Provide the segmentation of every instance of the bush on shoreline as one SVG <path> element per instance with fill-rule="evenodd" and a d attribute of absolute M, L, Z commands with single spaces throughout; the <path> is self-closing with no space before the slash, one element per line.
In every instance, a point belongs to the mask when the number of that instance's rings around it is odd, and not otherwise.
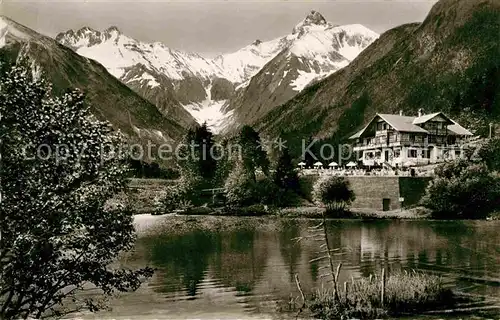
<path fill-rule="evenodd" d="M 344 285 L 344 289 L 339 292 L 340 303 L 337 302 L 332 289 L 318 290 L 306 305 L 316 319 L 341 319 L 348 318 L 369 319 L 415 313 L 419 313 L 423 311 L 452 306 L 455 300 L 451 290 L 444 288 L 440 278 L 436 276 L 413 272 L 408 272 L 389 275 L 385 281 L 384 304 L 381 300 L 382 282 L 380 278 L 371 276 L 348 282 Z"/>
<path fill-rule="evenodd" d="M 484 163 L 472 163 L 462 160 L 452 162 L 443 164 L 436 169 L 436 177 L 429 185 L 424 196 L 421 201 L 421 204 L 432 211 L 432 217 L 439 219 L 471 219 L 484 218 L 496 210 L 500 204 L 500 177 L 495 173 L 491 172 Z"/>
<path fill-rule="evenodd" d="M 342 177 L 333 177 L 325 176 L 327 177 L 322 177 L 314 184 L 313 191 L 313 199 L 316 203 L 324 205 L 326 208 L 325 214 L 330 217 L 336 217 L 343 216 L 349 206 L 355 199 L 355 195 L 351 188 L 350 189 L 349 181 Z"/>

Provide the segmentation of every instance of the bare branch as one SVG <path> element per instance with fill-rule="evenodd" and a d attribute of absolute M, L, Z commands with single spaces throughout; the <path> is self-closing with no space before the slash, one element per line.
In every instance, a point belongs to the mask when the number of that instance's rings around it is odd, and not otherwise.
<path fill-rule="evenodd" d="M 301 295 L 302 299 L 302 305 L 299 310 L 296 316 L 296 320 L 300 314 L 303 310 L 306 304 L 306 301 L 305 296 L 301 287 L 300 281 L 298 275 L 299 274 L 295 274 L 295 279 L 297 287 Z"/>

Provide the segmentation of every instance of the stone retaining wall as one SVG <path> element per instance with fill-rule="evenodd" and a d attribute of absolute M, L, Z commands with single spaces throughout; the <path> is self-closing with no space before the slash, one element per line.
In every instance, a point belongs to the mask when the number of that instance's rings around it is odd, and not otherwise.
<path fill-rule="evenodd" d="M 396 210 L 413 206 L 417 204 L 425 193 L 425 189 L 432 178 L 426 177 L 402 177 L 392 176 L 388 177 L 380 176 L 353 176 L 345 178 L 349 180 L 351 187 L 356 195 L 356 199 L 351 206 L 354 208 L 365 208 L 380 211 L 384 210 L 384 203 L 385 201 L 387 210 Z M 300 178 L 312 189 L 312 186 L 319 176 L 305 176 Z M 400 203 L 400 199 L 405 201 Z"/>

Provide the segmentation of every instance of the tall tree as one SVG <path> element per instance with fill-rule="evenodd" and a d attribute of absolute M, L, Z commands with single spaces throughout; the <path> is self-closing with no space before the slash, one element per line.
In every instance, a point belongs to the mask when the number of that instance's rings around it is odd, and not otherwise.
<path fill-rule="evenodd" d="M 242 150 L 242 157 L 243 165 L 244 169 L 248 171 L 255 181 L 255 170 L 259 168 L 267 175 L 269 174 L 269 161 L 265 150 L 264 145 L 258 133 L 251 126 L 245 125 L 241 130 L 239 136 L 239 144 Z"/>
<path fill-rule="evenodd" d="M 0 78 L 0 146 L 1 150 L 0 167 L 1 180 L 0 233 L 0 319 L 39 317 L 48 313 L 58 314 L 60 305 L 68 298 L 78 298 L 75 293 L 87 283 L 93 284 L 108 295 L 116 291 L 136 290 L 141 282 L 139 277 L 151 275 L 152 269 L 132 270 L 111 268 L 111 264 L 121 251 L 131 249 L 135 236 L 132 212 L 122 206 L 110 204 L 108 200 L 126 187 L 126 157 L 121 136 L 113 132 L 109 123 L 96 120 L 79 91 L 70 91 L 60 97 L 49 97 L 48 86 L 43 80 L 33 80 L 30 69 L 15 67 Z M 97 306 L 94 300 L 87 297 L 85 301 L 76 300 L 75 307 L 85 307 L 96 311 Z"/>
<path fill-rule="evenodd" d="M 286 191 L 290 191 L 299 192 L 299 180 L 297 172 L 292 162 L 292 159 L 286 147 L 282 152 L 278 159 L 275 171 L 273 177 L 274 183 L 281 189 Z"/>
<path fill-rule="evenodd" d="M 211 185 L 214 178 L 217 166 L 217 159 L 213 156 L 214 144 L 213 134 L 208 127 L 206 122 L 189 130 L 186 135 L 182 152 L 182 162 L 185 173 L 199 177 L 207 187 Z"/>

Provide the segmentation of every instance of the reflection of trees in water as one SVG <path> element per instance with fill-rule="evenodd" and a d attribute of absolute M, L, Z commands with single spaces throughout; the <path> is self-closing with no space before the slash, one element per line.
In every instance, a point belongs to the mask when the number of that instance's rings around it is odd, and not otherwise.
<path fill-rule="evenodd" d="M 360 264 L 361 274 L 366 275 L 373 273 L 379 273 L 382 266 L 391 269 L 407 268 L 422 269 L 450 272 L 461 272 L 465 269 L 470 270 L 479 276 L 483 275 L 487 272 L 498 274 L 497 267 L 500 262 L 497 249 L 500 242 L 500 237 L 498 233 L 498 223 L 495 228 L 484 221 L 371 221 L 369 222 L 359 222 L 358 228 L 361 232 L 361 243 L 358 255 L 361 259 Z M 352 238 L 353 234 L 348 228 L 343 231 L 343 237 Z M 346 240 L 342 239 L 343 243 L 354 239 Z"/>
<path fill-rule="evenodd" d="M 298 272 L 305 290 L 318 284 L 322 264 L 318 262 L 308 263 L 307 259 L 317 258 L 320 242 L 308 240 L 297 243 L 292 238 L 307 235 L 307 225 L 316 225 L 317 221 L 289 220 L 283 223 L 274 231 L 258 231 L 248 228 L 220 232 L 216 230 L 210 232 L 192 231 L 183 235 L 170 236 L 166 235 L 139 239 L 138 249 L 150 252 L 150 262 L 158 269 L 155 279 L 161 282 L 159 291 L 170 292 L 186 290 L 188 295 L 196 295 L 197 287 L 209 270 L 209 274 L 226 287 L 236 288 L 240 292 L 254 292 L 258 294 L 268 286 L 279 289 L 279 296 L 288 296 L 295 288 L 293 276 Z M 447 272 L 467 272 L 469 276 L 499 278 L 498 266 L 500 262 L 498 223 L 494 222 L 423 221 L 333 221 L 328 227 L 331 247 L 349 247 L 350 251 L 335 257 L 336 263 L 342 261 L 346 267 L 341 275 L 342 281 L 349 280 L 351 276 L 379 274 L 383 265 L 390 271 L 402 268 L 424 269 Z M 258 282 L 264 286 L 256 289 Z M 285 279 L 281 280 L 281 274 L 286 274 Z M 275 265 L 286 265 L 281 269 Z"/>
<path fill-rule="evenodd" d="M 320 274 L 319 273 L 319 261 L 316 260 L 310 263 L 310 265 L 311 279 L 312 277 L 313 282 L 315 282 L 317 281 Z M 311 257 L 310 260 L 315 259 Z"/>
<path fill-rule="evenodd" d="M 294 281 L 294 276 L 296 272 L 296 266 L 299 262 L 301 255 L 301 243 L 294 239 L 300 236 L 300 230 L 299 221 L 295 220 L 284 220 L 282 225 L 279 231 L 278 237 L 279 243 L 279 248 L 282 258 L 284 262 L 288 268 L 289 273 L 290 281 Z"/>
<path fill-rule="evenodd" d="M 208 261 L 209 255 L 215 252 L 216 234 L 199 231 L 194 231 L 190 233 L 182 235 L 159 237 L 150 240 L 151 256 L 151 260 L 154 266 L 159 269 L 157 272 L 157 278 L 164 284 L 158 291 L 167 292 L 174 292 L 185 288 L 189 296 L 196 296 L 197 285 L 204 279 L 204 273 L 208 266 Z"/>
<path fill-rule="evenodd" d="M 196 230 L 182 235 L 170 236 L 160 236 L 149 239 L 141 239 L 141 247 L 149 247 L 151 251 L 151 261 L 154 267 L 159 268 L 156 272 L 156 278 L 162 283 L 160 288 L 154 289 L 163 292 L 176 292 L 186 289 L 188 296 L 195 296 L 197 292 L 197 286 L 204 278 L 207 270 L 212 270 L 219 281 L 227 287 L 234 287 L 237 291 L 246 292 L 251 291 L 262 276 L 266 265 L 267 249 L 266 241 L 261 239 L 255 230 L 245 229 L 221 232 Z"/>
<path fill-rule="evenodd" d="M 434 232 L 439 236 L 446 239 L 449 245 L 444 249 L 439 250 L 436 254 L 436 264 L 444 266 L 456 266 L 458 270 L 465 268 L 471 271 L 467 272 L 470 276 L 479 277 L 485 276 L 498 278 L 500 275 L 498 267 L 500 263 L 500 234 L 498 231 L 500 226 L 500 222 L 474 221 L 436 221 L 430 225 Z"/>
<path fill-rule="evenodd" d="M 262 276 L 266 265 L 267 251 L 267 247 L 265 239 L 260 239 L 263 235 L 252 229 L 243 229 L 222 233 L 218 238 L 217 250 L 211 260 L 211 268 L 222 283 L 228 287 L 234 287 L 237 291 L 244 292 L 248 292 L 252 291 L 258 281 Z"/>

